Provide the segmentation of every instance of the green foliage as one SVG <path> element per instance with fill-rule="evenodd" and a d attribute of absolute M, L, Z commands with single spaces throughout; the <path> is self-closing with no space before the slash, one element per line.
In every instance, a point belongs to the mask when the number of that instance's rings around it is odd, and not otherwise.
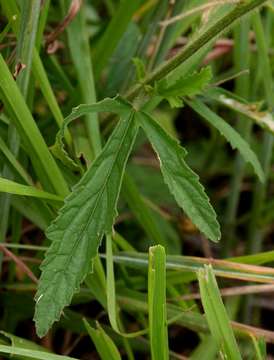
<path fill-rule="evenodd" d="M 200 270 L 198 274 L 199 286 L 200 286 L 201 298 L 205 313 L 209 326 L 211 332 L 216 341 L 218 342 L 222 349 L 223 353 L 226 358 L 235 360 L 242 359 L 230 324 L 228 316 L 220 295 L 218 287 L 212 268 L 209 266 L 205 266 L 204 270 Z"/>
<path fill-rule="evenodd" d="M 273 179 L 271 168 L 273 161 L 273 12 L 268 0 L 256 0 L 224 2 L 151 0 L 57 1 L 0 1 L 0 109 L 0 218 L 1 315 L 0 356 L 22 359 L 59 359 L 92 358 L 133 360 L 137 358 L 166 359 L 191 358 L 263 359 L 273 354 L 267 344 L 274 342 L 274 333 L 263 329 L 262 315 L 269 314 L 250 294 L 272 291 L 274 282 L 273 251 L 268 250 L 272 237 L 273 203 L 272 197 Z M 200 343 L 192 341 L 193 332 L 197 334 Z M 248 282 L 247 286 L 239 287 L 238 280 Z M 206 126 L 197 120 L 197 115 L 205 119 Z M 23 328 L 26 339 L 20 338 Z M 231 297 L 223 303 L 222 297 Z"/>
<path fill-rule="evenodd" d="M 121 358 L 119 352 L 114 343 L 111 339 L 106 333 L 99 323 L 96 324 L 97 328 L 95 329 L 89 324 L 87 320 L 84 319 L 84 323 L 88 333 L 94 343 L 99 354 L 102 360 L 120 360 Z"/>
<path fill-rule="evenodd" d="M 168 342 L 167 325 L 166 302 L 166 284 L 165 253 L 165 249 L 160 245 L 149 248 L 148 289 L 148 296 L 149 318 L 150 339 L 151 353 L 152 360 L 164 360 L 168 359 Z"/>
<path fill-rule="evenodd" d="M 229 142 L 234 149 L 238 149 L 243 158 L 252 165 L 255 172 L 259 178 L 262 183 L 265 179 L 264 173 L 261 165 L 255 153 L 251 149 L 248 143 L 227 123 L 223 119 L 217 115 L 212 111 L 204 104 L 198 100 L 193 100 L 188 103 L 197 113 L 205 119 L 213 126 L 218 129 L 218 130 Z"/>
<path fill-rule="evenodd" d="M 121 120 L 112 134 L 100 155 L 85 174 L 77 185 L 73 188 L 72 192 L 65 200 L 65 204 L 60 211 L 58 217 L 47 230 L 47 237 L 53 242 L 42 265 L 42 272 L 36 297 L 36 307 L 35 318 L 38 336 L 44 336 L 54 321 L 58 320 L 64 307 L 70 303 L 74 293 L 79 290 L 80 284 L 91 268 L 92 260 L 96 255 L 103 235 L 111 230 L 113 222 L 116 216 L 116 207 L 126 162 L 136 136 L 137 127 L 135 121 L 134 114 L 125 107 Z M 97 104 L 93 108 L 89 106 L 89 111 L 104 111 L 108 108 L 103 101 L 103 105 Z M 106 104 L 114 103 L 113 111 L 117 102 L 106 100 Z M 72 119 L 75 114 L 66 119 L 66 124 Z M 52 301 L 53 295 L 55 299 L 54 305 Z"/>
<path fill-rule="evenodd" d="M 218 241 L 221 235 L 215 212 L 211 206 L 208 198 L 197 176 L 188 166 L 183 160 L 187 153 L 185 149 L 179 146 L 178 142 L 167 135 L 161 127 L 146 113 L 137 113 L 136 115 L 142 127 L 145 131 L 160 160 L 161 170 L 165 181 L 178 204 L 186 213 L 193 222 L 207 237 L 213 241 Z"/>
<path fill-rule="evenodd" d="M 203 68 L 199 72 L 195 72 L 189 75 L 184 75 L 177 78 L 172 82 L 165 78 L 156 82 L 155 86 L 155 90 L 157 94 L 167 99 L 171 107 L 181 107 L 183 104 L 181 97 L 188 96 L 192 96 L 200 94 L 208 84 L 212 77 L 211 67 L 207 67 Z"/>

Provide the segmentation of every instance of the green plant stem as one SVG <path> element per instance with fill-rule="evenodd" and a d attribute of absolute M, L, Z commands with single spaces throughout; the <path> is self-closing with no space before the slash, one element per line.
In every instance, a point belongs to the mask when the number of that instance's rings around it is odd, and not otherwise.
<path fill-rule="evenodd" d="M 239 153 L 237 154 L 234 163 L 233 173 L 231 181 L 228 201 L 226 210 L 224 231 L 225 241 L 223 249 L 223 255 L 227 256 L 233 245 L 233 240 L 235 237 L 235 227 L 236 217 L 240 194 L 242 181 L 244 174 L 245 166 L 245 162 Z M 249 37 L 249 31 L 250 25 L 248 19 L 246 21 L 241 23 L 235 30 L 235 43 L 234 54 L 236 70 L 238 72 L 249 68 L 250 60 Z M 244 98 L 248 98 L 249 94 L 249 76 L 236 78 L 236 87 L 235 92 Z M 248 140 L 250 136 L 251 126 L 251 122 L 246 121 L 245 116 L 238 116 L 238 131 L 242 137 Z"/>
<path fill-rule="evenodd" d="M 135 97 L 140 91 L 144 85 L 152 84 L 155 81 L 160 79 L 164 77 L 170 73 L 176 68 L 184 62 L 210 42 L 215 40 L 219 36 L 226 31 L 239 19 L 246 14 L 267 2 L 267 0 L 254 0 L 250 1 L 241 3 L 215 23 L 188 45 L 181 50 L 178 54 L 158 67 L 152 72 L 145 77 L 142 84 L 138 84 L 128 91 L 126 95 L 127 99 L 131 99 Z"/>

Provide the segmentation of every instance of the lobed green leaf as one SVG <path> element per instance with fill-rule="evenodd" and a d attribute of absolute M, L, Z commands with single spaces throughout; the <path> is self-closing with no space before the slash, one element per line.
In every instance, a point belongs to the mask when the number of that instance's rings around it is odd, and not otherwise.
<path fill-rule="evenodd" d="M 124 106 L 120 120 L 101 153 L 96 159 L 77 185 L 73 189 L 71 194 L 66 198 L 65 203 L 57 218 L 47 230 L 46 234 L 52 243 L 41 266 L 42 272 L 36 296 L 35 320 L 38 336 L 44 336 L 54 321 L 59 319 L 64 307 L 70 303 L 74 293 L 79 290 L 79 286 L 90 269 L 93 259 L 97 254 L 98 248 L 104 234 L 111 231 L 113 222 L 116 216 L 116 206 L 126 162 L 134 142 L 138 129 L 135 120 L 134 113 Z M 86 111 L 115 111 L 116 100 L 109 99 L 99 104 L 86 106 Z M 84 114 L 83 108 L 77 109 L 65 120 L 65 125 L 80 115 Z"/>
<path fill-rule="evenodd" d="M 198 177 L 188 166 L 184 161 L 187 151 L 179 145 L 177 141 L 169 136 L 151 116 L 143 112 L 137 112 L 136 116 L 151 143 L 159 158 L 162 173 L 165 181 L 178 204 L 182 208 L 192 221 L 207 237 L 213 241 L 218 241 L 221 235 L 219 225 L 217 221 L 215 212 L 211 205 L 202 185 L 201 184 Z"/>

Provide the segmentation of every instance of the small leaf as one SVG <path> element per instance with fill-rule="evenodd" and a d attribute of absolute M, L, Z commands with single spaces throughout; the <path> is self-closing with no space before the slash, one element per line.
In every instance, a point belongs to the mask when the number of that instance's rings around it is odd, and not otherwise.
<path fill-rule="evenodd" d="M 79 182 L 73 189 L 71 194 L 66 198 L 65 203 L 57 218 L 47 230 L 46 234 L 52 243 L 41 266 L 42 272 L 36 296 L 36 307 L 34 319 L 36 323 L 37 335 L 44 336 L 54 321 L 58 320 L 64 307 L 70 304 L 73 294 L 79 290 L 79 286 L 90 269 L 93 259 L 96 255 L 103 235 L 111 230 L 113 222 L 116 216 L 116 206 L 125 166 L 136 136 L 138 128 L 134 119 L 134 111 L 128 111 L 128 106 L 119 104 L 116 100 L 109 99 L 100 103 L 92 105 L 83 105 L 75 110 L 65 121 L 65 125 L 86 111 L 118 111 L 123 113 L 120 120 L 101 153 Z"/>
<path fill-rule="evenodd" d="M 245 160 L 245 161 L 250 163 L 262 183 L 265 179 L 264 173 L 260 163 L 255 153 L 251 149 L 248 143 L 242 138 L 238 132 L 215 113 L 208 108 L 207 106 L 197 99 L 193 99 L 192 101 L 187 101 L 188 105 L 192 107 L 195 112 L 196 112 L 213 126 L 228 140 L 232 147 L 237 149 Z"/>
<path fill-rule="evenodd" d="M 133 62 L 135 67 L 137 80 L 140 82 L 145 78 L 146 73 L 145 66 L 143 62 L 140 58 L 136 57 L 132 59 Z"/>
<path fill-rule="evenodd" d="M 87 320 L 83 319 L 84 323 L 88 333 L 94 344 L 99 355 L 102 360 L 121 360 L 121 357 L 117 348 L 112 340 L 106 333 L 103 328 L 102 328 L 98 322 L 96 323 L 97 329 L 95 329 L 89 324 Z"/>
<path fill-rule="evenodd" d="M 216 215 L 202 186 L 197 175 L 189 168 L 184 159 L 187 153 L 185 149 L 180 146 L 176 140 L 172 138 L 158 125 L 156 121 L 147 114 L 143 112 L 138 112 L 136 116 L 151 143 L 159 158 L 162 173 L 165 181 L 178 204 L 183 209 L 193 222 L 207 237 L 213 241 L 218 241 L 221 237 L 219 224 L 216 219 Z"/>
<path fill-rule="evenodd" d="M 189 75 L 180 77 L 175 80 L 177 81 L 170 82 L 166 79 L 163 79 L 156 83 L 155 88 L 157 94 L 165 98 L 169 103 L 171 107 L 180 107 L 183 105 L 181 97 L 186 96 L 193 96 L 198 94 L 202 92 L 206 85 L 208 84 L 212 77 L 211 67 L 205 67 L 199 72 L 195 72 Z"/>

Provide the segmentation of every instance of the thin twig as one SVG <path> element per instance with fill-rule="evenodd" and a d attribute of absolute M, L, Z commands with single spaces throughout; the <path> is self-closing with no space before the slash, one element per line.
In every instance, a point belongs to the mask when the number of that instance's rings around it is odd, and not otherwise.
<path fill-rule="evenodd" d="M 61 23 L 59 23 L 57 27 L 49 34 L 46 37 L 46 45 L 48 45 L 54 42 L 57 38 L 65 29 L 75 17 L 79 11 L 82 4 L 82 0 L 72 0 L 71 3 L 70 7 L 67 14 Z"/>

